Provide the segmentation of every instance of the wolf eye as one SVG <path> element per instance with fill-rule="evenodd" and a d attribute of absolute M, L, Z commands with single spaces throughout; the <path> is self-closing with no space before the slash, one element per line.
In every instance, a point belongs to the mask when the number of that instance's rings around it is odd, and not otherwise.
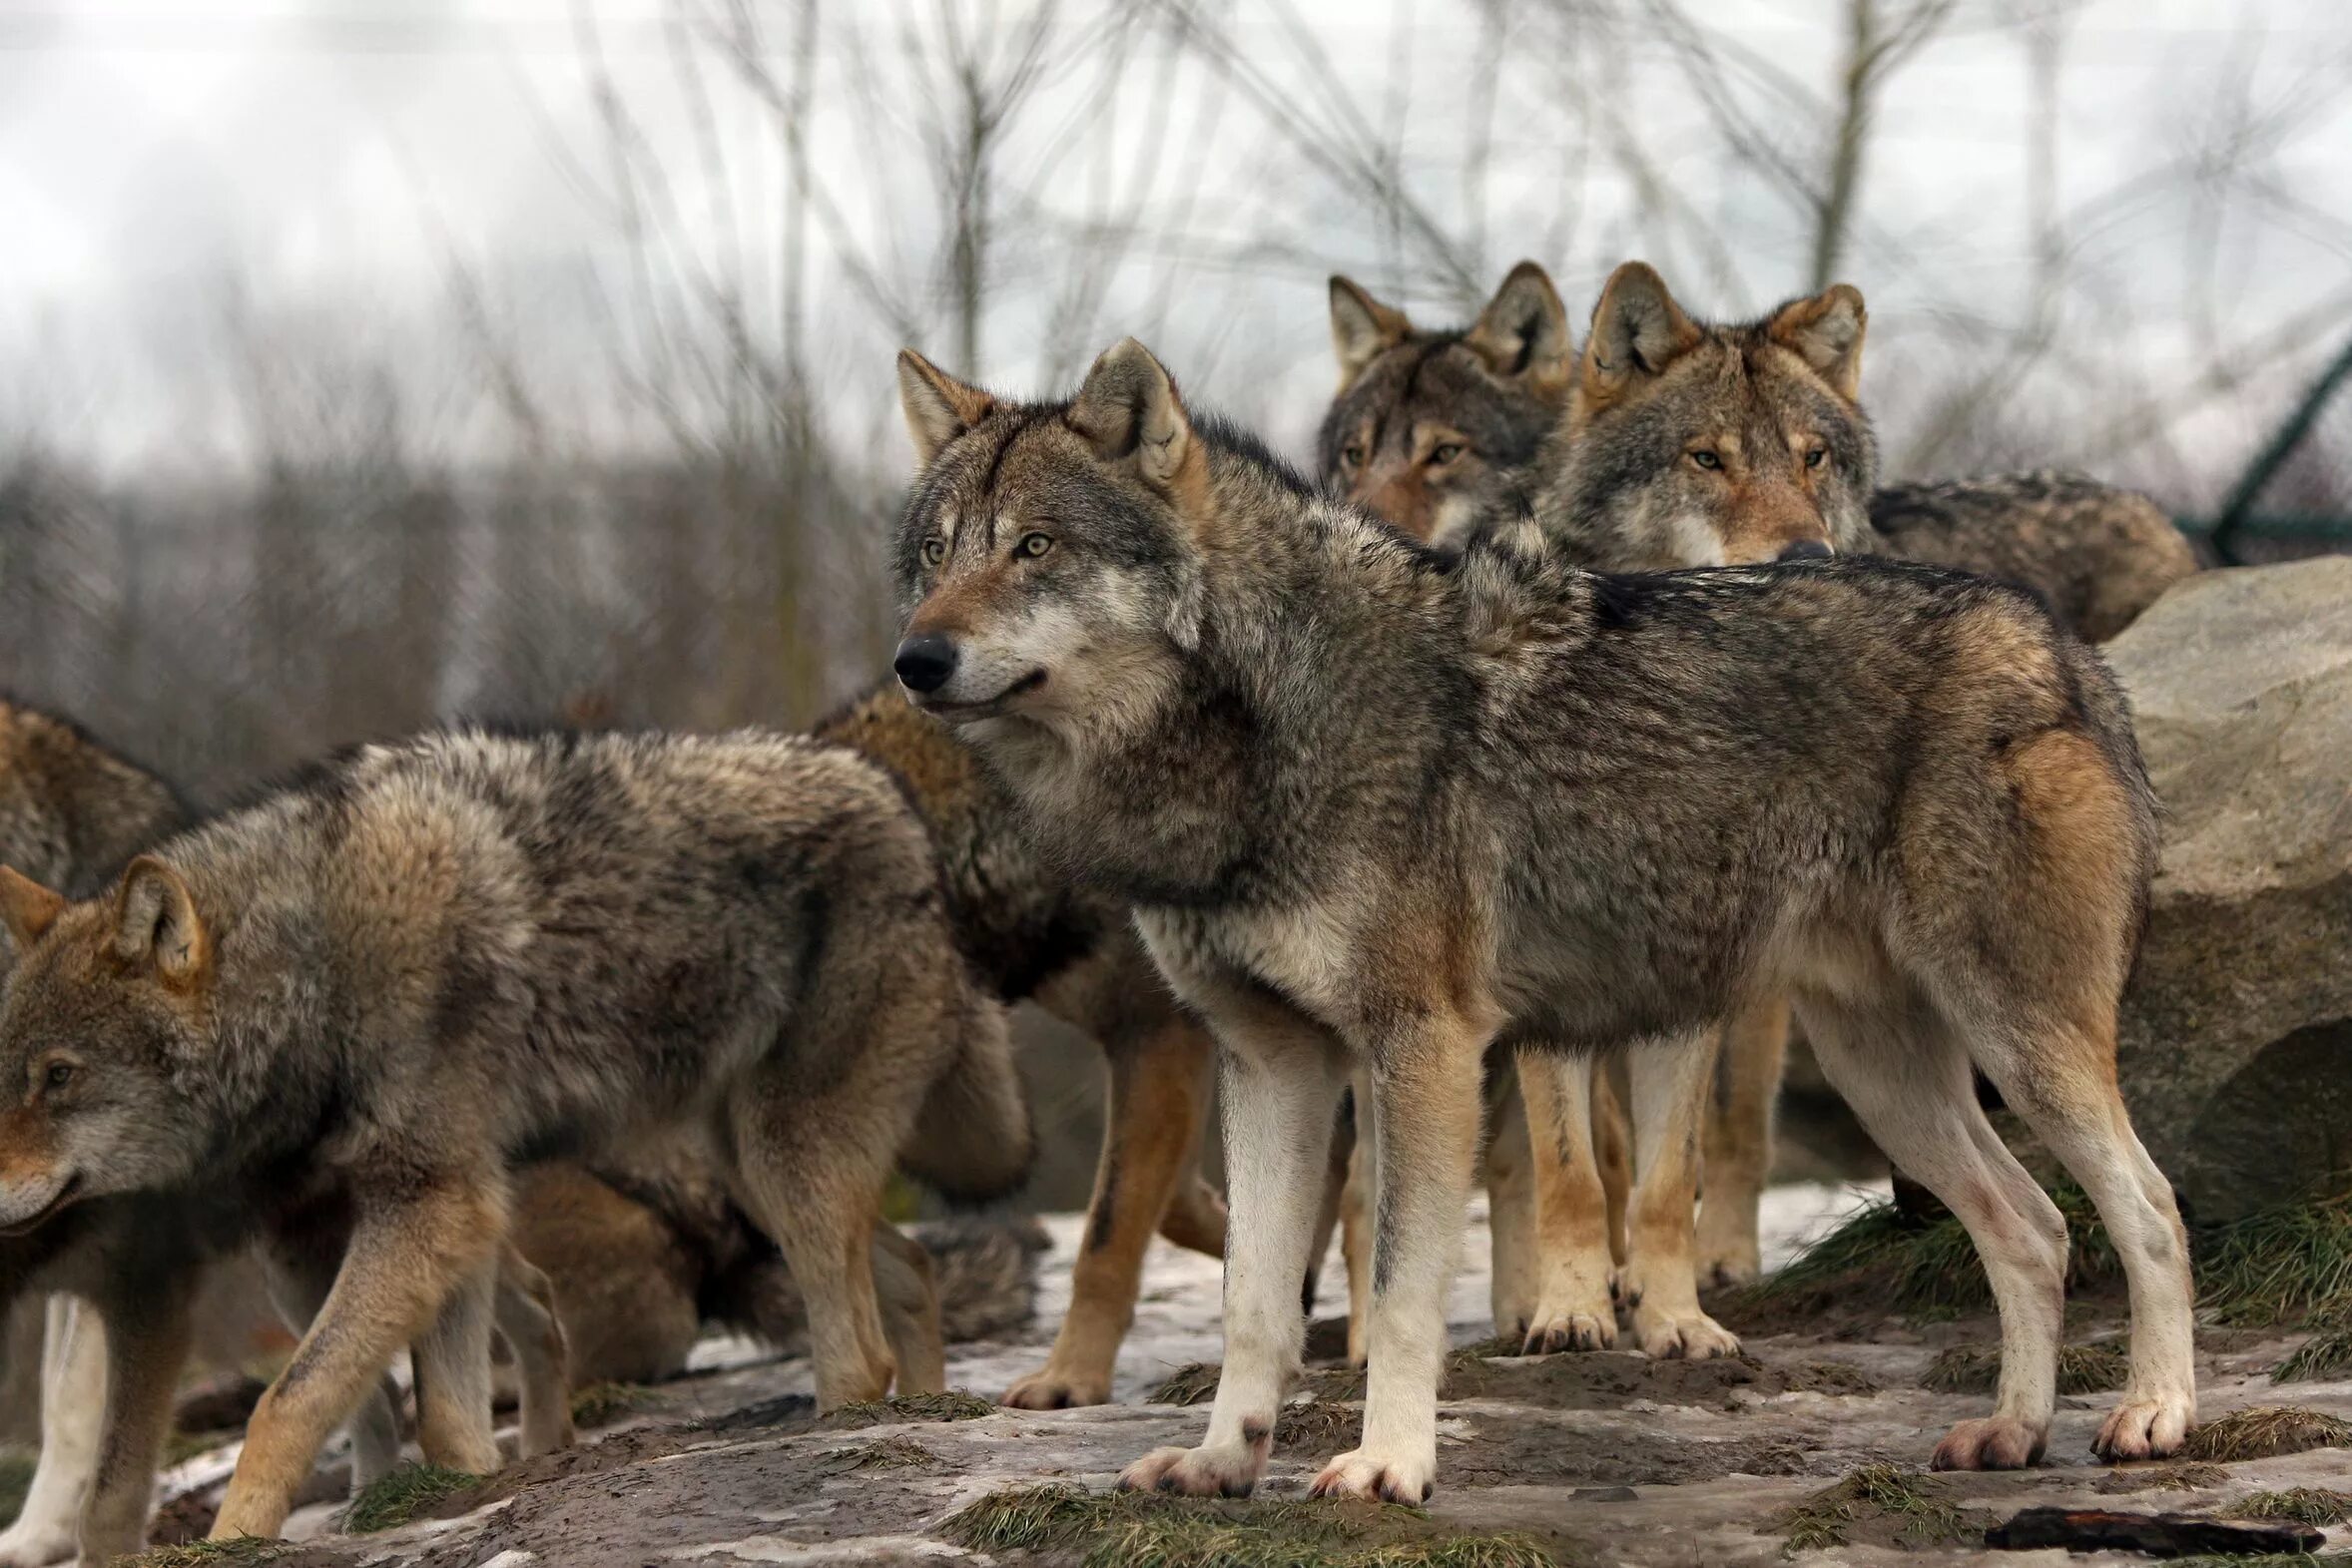
<path fill-rule="evenodd" d="M 76 1071 L 71 1063 L 60 1060 L 49 1063 L 43 1072 L 42 1081 L 45 1088 L 52 1091 L 64 1089 L 72 1080 Z"/>
<path fill-rule="evenodd" d="M 1807 452 L 1805 460 L 1807 468 L 1818 468 L 1823 464 L 1828 455 L 1828 449 L 1824 447 L 1815 447 Z"/>
<path fill-rule="evenodd" d="M 921 558 L 926 565 L 935 567 L 942 561 L 945 553 L 944 541 L 934 537 L 924 541 L 921 547 Z"/>
<path fill-rule="evenodd" d="M 1360 467 L 1365 457 L 1365 448 L 1360 444 L 1352 444 L 1343 448 L 1341 455 L 1343 463 L 1350 468 Z"/>
<path fill-rule="evenodd" d="M 1026 559 L 1035 559 L 1043 556 L 1049 552 L 1054 542 L 1050 535 L 1040 532 L 1031 532 L 1024 535 L 1016 544 L 1016 555 Z"/>
<path fill-rule="evenodd" d="M 1450 464 L 1458 458 L 1464 450 L 1463 443 L 1443 443 L 1434 448 L 1430 455 L 1430 460 L 1433 464 L 1442 465 Z"/>
<path fill-rule="evenodd" d="M 1690 454 L 1694 462 L 1702 469 L 1711 470 L 1720 469 L 1722 465 L 1720 455 L 1711 449 L 1698 449 Z"/>

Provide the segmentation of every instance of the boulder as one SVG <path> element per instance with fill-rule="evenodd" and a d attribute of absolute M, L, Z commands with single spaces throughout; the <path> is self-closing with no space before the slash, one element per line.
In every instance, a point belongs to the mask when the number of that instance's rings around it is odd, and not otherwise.
<path fill-rule="evenodd" d="M 2193 1221 L 2222 1221 L 2297 1196 L 2352 1169 L 2352 558 L 2330 557 L 2277 566 L 2212 572 L 2182 582 L 2104 650 L 2132 699 L 2141 748 L 2166 814 L 2163 851 L 2144 946 L 2125 998 L 2119 1044 L 2120 1079 L 2141 1138 L 2184 1196 Z"/>

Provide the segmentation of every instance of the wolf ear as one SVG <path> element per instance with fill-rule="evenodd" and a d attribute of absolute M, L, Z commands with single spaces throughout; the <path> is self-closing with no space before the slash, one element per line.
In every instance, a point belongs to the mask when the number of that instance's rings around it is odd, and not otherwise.
<path fill-rule="evenodd" d="M 1849 403 L 1858 400 L 1860 363 L 1868 318 L 1862 294 L 1851 284 L 1838 283 L 1814 297 L 1793 301 L 1780 307 L 1770 319 L 1766 328 L 1770 338 L 1800 355 Z"/>
<path fill-rule="evenodd" d="M 1464 340 L 1482 357 L 1495 374 L 1543 383 L 1563 379 L 1574 348 L 1564 306 L 1545 270 L 1532 261 L 1523 261 L 1511 270 Z"/>
<path fill-rule="evenodd" d="M 1171 377 L 1149 350 L 1130 336 L 1103 353 L 1094 364 L 1064 418 L 1066 425 L 1090 443 L 1097 457 L 1105 463 L 1133 462 L 1142 480 L 1160 490 L 1173 493 L 1198 476 L 1203 452 Z"/>
<path fill-rule="evenodd" d="M 116 949 L 124 960 L 149 965 L 168 986 L 183 990 L 194 989 L 210 975 L 211 943 L 186 882 L 169 864 L 152 855 L 141 855 L 126 868 L 118 891 Z"/>
<path fill-rule="evenodd" d="M 902 408 L 920 467 L 928 464 L 943 447 L 981 421 L 994 408 L 993 398 L 985 391 L 948 375 L 912 349 L 901 349 L 896 361 Z"/>
<path fill-rule="evenodd" d="M 1382 353 L 1404 341 L 1413 329 L 1405 312 L 1380 302 L 1361 286 L 1345 276 L 1334 274 L 1329 280 L 1332 337 L 1341 369 L 1340 390 L 1344 391 L 1370 363 Z"/>
<path fill-rule="evenodd" d="M 1581 384 L 1587 396 L 1604 401 L 1625 391 L 1638 377 L 1654 376 L 1699 342 L 1702 334 L 1678 306 L 1658 273 L 1643 261 L 1627 261 L 1616 268 L 1608 278 L 1595 309 L 1581 364 Z"/>
<path fill-rule="evenodd" d="M 0 922 L 4 922 L 20 955 L 30 950 L 66 907 L 66 901 L 60 894 L 6 866 L 0 866 Z"/>

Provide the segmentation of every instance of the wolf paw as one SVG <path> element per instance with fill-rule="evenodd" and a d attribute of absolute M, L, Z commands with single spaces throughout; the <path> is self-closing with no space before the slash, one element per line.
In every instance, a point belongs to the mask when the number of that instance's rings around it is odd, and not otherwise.
<path fill-rule="evenodd" d="M 1933 1470 L 1973 1470 L 2018 1469 L 2030 1466 L 2042 1456 L 2047 1438 L 2047 1424 L 2038 1426 L 2016 1417 L 1998 1415 L 1986 1418 L 1966 1420 L 1956 1424 L 1938 1446 L 1930 1462 Z"/>
<path fill-rule="evenodd" d="M 20 1519 L 17 1524 L 0 1533 L 0 1568 L 41 1568 L 71 1560 L 76 1552 L 77 1523 L 72 1520 L 45 1521 Z"/>
<path fill-rule="evenodd" d="M 1118 1490 L 1157 1491 L 1192 1496 L 1246 1497 L 1251 1494 L 1265 1467 L 1269 1445 L 1263 1443 L 1156 1449 L 1126 1467 L 1117 1478 Z"/>
<path fill-rule="evenodd" d="M 1697 1263 L 1697 1279 L 1702 1289 L 1714 1289 L 1746 1284 L 1756 1279 L 1760 1273 L 1760 1255 L 1753 1243 L 1742 1247 L 1732 1247 L 1711 1256 L 1702 1250 Z"/>
<path fill-rule="evenodd" d="M 1634 1327 L 1641 1350 L 1653 1359 L 1702 1359 L 1737 1356 L 1742 1346 L 1738 1337 L 1705 1313 L 1695 1309 L 1677 1312 L 1645 1307 L 1634 1311 Z"/>
<path fill-rule="evenodd" d="M 1614 1346 L 1618 1332 L 1613 1310 L 1550 1312 L 1540 1308 L 1525 1335 L 1521 1353 L 1529 1355 L 1608 1349 Z"/>
<path fill-rule="evenodd" d="M 1051 1410 L 1103 1404 L 1110 1401 L 1109 1378 L 1090 1374 L 1069 1374 L 1049 1365 L 1015 1381 L 999 1401 L 1004 1407 L 1028 1410 Z"/>
<path fill-rule="evenodd" d="M 1382 1457 L 1361 1449 L 1341 1454 L 1329 1462 L 1311 1486 L 1312 1497 L 1359 1496 L 1381 1501 L 1418 1505 L 1426 1501 L 1433 1489 L 1435 1456 L 1411 1462 Z"/>
<path fill-rule="evenodd" d="M 2094 1454 L 2106 1463 L 2168 1456 L 2179 1449 L 2193 1420 L 2193 1402 L 2182 1395 L 2146 1397 L 2127 1397 L 2108 1414 L 2092 1444 Z"/>

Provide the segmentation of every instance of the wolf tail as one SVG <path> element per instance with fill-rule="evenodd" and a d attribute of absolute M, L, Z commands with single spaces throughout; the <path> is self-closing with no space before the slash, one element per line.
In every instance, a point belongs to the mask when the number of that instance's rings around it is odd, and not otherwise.
<path fill-rule="evenodd" d="M 948 1069 L 931 1088 L 899 1161 L 904 1172 L 953 1202 L 975 1204 L 1006 1197 L 1024 1183 L 1034 1159 L 1035 1141 L 1026 1094 L 1013 1058 L 1004 1008 L 974 993 L 964 1012 L 956 1053 Z"/>

